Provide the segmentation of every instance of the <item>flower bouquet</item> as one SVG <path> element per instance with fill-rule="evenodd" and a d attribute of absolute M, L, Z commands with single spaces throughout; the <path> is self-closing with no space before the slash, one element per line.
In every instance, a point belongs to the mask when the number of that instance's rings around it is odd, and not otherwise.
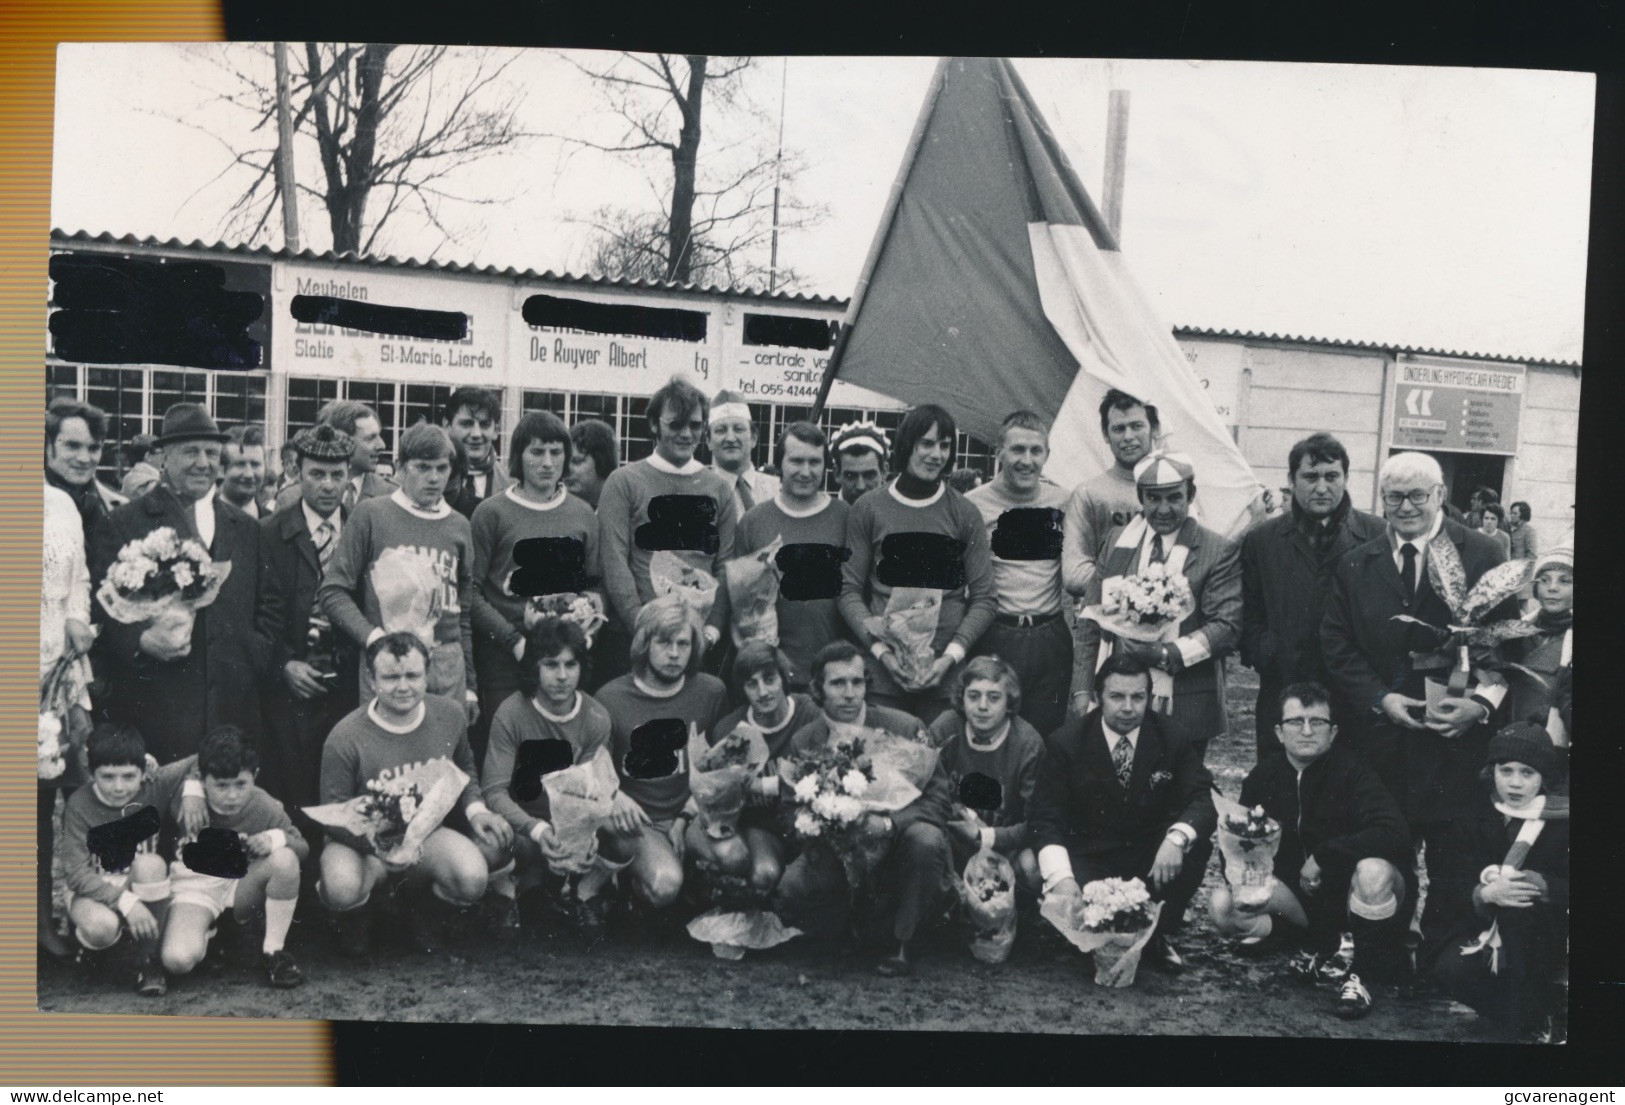
<path fill-rule="evenodd" d="M 702 622 L 708 617 L 716 599 L 719 583 L 711 574 L 685 562 L 679 554 L 668 550 L 661 550 L 653 553 L 650 564 L 651 583 L 656 596 L 674 593 L 679 595 Z"/>
<path fill-rule="evenodd" d="M 893 772 L 923 793 L 935 771 L 941 751 L 929 742 L 929 733 L 925 730 L 917 730 L 915 734 L 900 734 L 879 728 L 857 729 L 836 725 L 831 727 L 837 736 L 860 738 L 875 765 L 884 771 Z"/>
<path fill-rule="evenodd" d="M 523 628 L 527 632 L 543 619 L 551 617 L 576 624 L 582 629 L 588 648 L 592 646 L 595 634 L 607 621 L 603 597 L 595 592 L 563 592 L 527 598 L 523 613 Z"/>
<path fill-rule="evenodd" d="M 785 926 L 776 914 L 767 910 L 726 911 L 717 907 L 698 916 L 686 926 L 689 934 L 697 940 L 710 944 L 715 957 L 732 961 L 743 959 L 747 950 L 761 950 L 774 947 L 802 934 L 802 930 Z"/>
<path fill-rule="evenodd" d="M 1502 641 L 1536 635 L 1541 631 L 1534 622 L 1515 617 L 1491 623 L 1484 620 L 1491 611 L 1530 583 L 1535 562 L 1530 559 L 1509 560 L 1490 569 L 1469 589 L 1459 551 L 1443 529 L 1427 546 L 1426 565 L 1429 583 L 1450 609 L 1452 625 L 1436 626 L 1410 615 L 1395 615 L 1393 619 L 1431 629 L 1439 639 L 1436 649 L 1412 652 L 1416 669 L 1450 670 L 1446 684 L 1426 680 L 1430 708 L 1446 697 L 1464 697 L 1470 679 L 1509 669 L 1518 670 L 1544 685 L 1547 680 L 1523 665 L 1500 660 L 1496 648 Z M 1493 674 L 1491 682 L 1503 678 Z"/>
<path fill-rule="evenodd" d="M 691 723 L 688 750 L 690 770 L 690 790 L 707 836 L 714 841 L 728 841 L 737 837 L 739 815 L 746 802 L 747 790 L 769 756 L 765 738 L 753 727 L 743 723 L 714 745 L 709 745 L 699 726 Z"/>
<path fill-rule="evenodd" d="M 883 857 L 890 841 L 890 829 L 881 818 L 865 816 L 899 811 L 919 797 L 921 791 L 894 768 L 877 763 L 868 752 L 862 737 L 832 740 L 825 748 L 813 754 L 780 760 L 780 779 L 791 788 L 787 808 L 792 833 L 802 841 L 824 840 L 840 859 L 850 887 L 857 889 Z"/>
<path fill-rule="evenodd" d="M 587 761 L 543 776 L 542 784 L 548 796 L 550 821 L 556 843 L 566 854 L 566 858 L 548 863 L 556 874 L 583 874 L 592 867 L 597 856 L 597 831 L 608 821 L 619 783 L 608 749 L 601 748 Z"/>
<path fill-rule="evenodd" d="M 344 802 L 307 807 L 305 811 L 314 821 L 351 839 L 346 842 L 378 856 L 388 864 L 409 867 L 421 858 L 423 843 L 449 813 L 469 781 L 467 775 L 444 757 L 414 765 L 394 774 L 387 773 L 366 783 L 365 792 Z"/>
<path fill-rule="evenodd" d="M 908 684 L 914 687 L 922 684 L 937 658 L 932 644 L 937 630 L 943 593 L 936 588 L 897 587 L 890 592 L 884 614 L 866 616 L 864 626 L 870 634 L 890 648 Z"/>
<path fill-rule="evenodd" d="M 972 925 L 971 954 L 978 961 L 991 964 L 1003 963 L 1010 955 L 1014 942 L 1017 922 L 1014 896 L 1015 878 L 1013 866 L 1007 858 L 984 847 L 969 859 L 963 872 L 958 888 Z"/>
<path fill-rule="evenodd" d="M 723 568 L 730 602 L 732 640 L 737 649 L 753 640 L 777 645 L 779 636 L 776 602 L 778 597 L 780 578 L 775 559 L 783 543 L 782 536 L 758 552 L 728 561 Z"/>
<path fill-rule="evenodd" d="M 161 527 L 122 547 L 97 591 L 97 599 L 112 618 L 125 625 L 151 620 L 150 631 L 184 656 L 189 650 L 197 610 L 211 605 L 233 568 L 229 561 L 213 562 L 206 548 L 196 540 L 182 539 L 172 527 Z"/>
<path fill-rule="evenodd" d="M 1266 814 L 1261 805 L 1248 809 L 1214 789 L 1212 797 L 1219 816 L 1218 841 L 1224 864 L 1224 873 L 1235 901 L 1241 905 L 1260 906 L 1269 900 L 1277 881 L 1272 871 L 1281 838 L 1281 825 Z"/>
<path fill-rule="evenodd" d="M 1041 915 L 1052 923 L 1070 943 L 1093 956 L 1096 984 L 1114 988 L 1128 987 L 1133 983 L 1141 953 L 1152 936 L 1163 905 L 1152 901 L 1143 882 L 1138 878 L 1126 880 L 1112 878 L 1087 883 L 1077 895 L 1046 895 L 1041 904 Z"/>
<path fill-rule="evenodd" d="M 74 780 L 82 774 L 83 764 L 78 762 L 85 741 L 93 725 L 88 708 L 89 665 L 85 657 L 68 650 L 56 660 L 41 679 L 40 687 L 37 756 L 38 778 L 42 780 L 60 780 L 68 769 L 70 760 L 75 761 Z"/>
<path fill-rule="evenodd" d="M 1102 582 L 1101 603 L 1082 607 L 1079 614 L 1117 637 L 1146 643 L 1167 642 L 1177 638 L 1179 624 L 1195 609 L 1195 601 L 1187 579 L 1182 572 L 1170 570 L 1166 563 L 1151 563 L 1140 574 L 1109 577 Z M 1170 712 L 1172 693 L 1172 676 L 1159 668 L 1152 668 L 1152 698 L 1160 712 Z M 1102 650 L 1102 661 L 1108 654 Z"/>
<path fill-rule="evenodd" d="M 440 616 L 443 584 L 432 560 L 423 552 L 404 546 L 391 546 L 382 552 L 370 568 L 370 582 L 378 601 L 382 628 L 387 632 L 411 632 L 432 650 L 435 644 L 435 629 Z"/>

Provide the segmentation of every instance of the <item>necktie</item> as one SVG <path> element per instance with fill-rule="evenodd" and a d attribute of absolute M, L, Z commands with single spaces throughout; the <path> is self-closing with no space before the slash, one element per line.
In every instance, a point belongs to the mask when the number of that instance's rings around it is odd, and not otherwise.
<path fill-rule="evenodd" d="M 356 483 L 352 480 L 346 483 L 341 499 L 341 505 L 346 514 L 353 509 L 358 501 L 359 493 Z"/>
<path fill-rule="evenodd" d="M 331 519 L 323 519 L 313 536 L 313 542 L 317 551 L 320 568 L 320 573 L 323 578 L 336 548 L 335 530 Z M 312 607 L 311 624 L 324 629 L 329 624 L 319 600 Z"/>
<path fill-rule="evenodd" d="M 742 512 L 750 510 L 755 504 L 747 478 L 742 474 L 736 481 L 737 491 L 741 502 Z"/>
<path fill-rule="evenodd" d="M 1151 549 L 1151 563 L 1163 563 L 1165 558 L 1162 534 L 1154 534 Z"/>
<path fill-rule="evenodd" d="M 461 495 L 461 503 L 471 505 L 479 502 L 476 480 L 476 473 L 471 470 L 465 474 Z"/>
<path fill-rule="evenodd" d="M 1414 600 L 1417 587 L 1417 567 L 1416 563 L 1417 551 L 1414 545 L 1407 543 L 1401 545 L 1400 550 L 1402 561 L 1401 575 L 1404 586 L 1407 601 Z"/>
<path fill-rule="evenodd" d="M 1134 749 L 1127 736 L 1119 736 L 1113 751 L 1113 760 L 1116 777 L 1120 785 L 1127 791 L 1131 777 Z"/>

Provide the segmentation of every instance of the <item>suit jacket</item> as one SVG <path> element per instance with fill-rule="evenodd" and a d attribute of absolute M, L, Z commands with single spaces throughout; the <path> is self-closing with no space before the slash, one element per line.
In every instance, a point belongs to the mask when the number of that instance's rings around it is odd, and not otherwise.
<path fill-rule="evenodd" d="M 1423 627 L 1393 619 L 1406 613 L 1436 627 L 1451 624 L 1453 618 L 1445 601 L 1434 590 L 1423 567 L 1414 600 L 1407 600 L 1387 530 L 1382 535 L 1344 555 L 1335 568 L 1332 590 L 1321 628 L 1322 650 L 1334 692 L 1354 717 L 1368 717 L 1386 694 L 1396 692 L 1422 699 L 1426 673 L 1414 670 L 1411 652 L 1429 650 L 1437 646 L 1437 636 Z M 1442 531 L 1457 546 L 1469 588 L 1489 569 L 1507 559 L 1498 542 L 1446 519 Z M 1518 617 L 1518 599 L 1513 596 L 1485 617 L 1488 622 Z"/>
<path fill-rule="evenodd" d="M 480 503 L 501 493 L 515 482 L 500 461 L 494 461 L 486 485 L 485 495 L 465 494 L 461 483 L 454 487 L 448 487 L 445 498 L 449 505 L 467 518 L 471 518 L 474 510 Z"/>
<path fill-rule="evenodd" d="M 1241 542 L 1243 614 L 1239 653 L 1243 662 L 1258 672 L 1263 685 L 1279 688 L 1301 680 L 1326 681 L 1328 677 L 1321 652 L 1320 631 L 1337 563 L 1354 549 L 1385 534 L 1385 522 L 1374 516 L 1351 508 L 1335 526 L 1335 533 L 1325 552 L 1317 552 L 1292 511 L 1252 527 Z"/>
<path fill-rule="evenodd" d="M 1098 709 L 1083 718 L 1070 720 L 1048 737 L 1029 814 L 1031 843 L 1036 850 L 1057 843 L 1080 855 L 1101 855 L 1142 846 L 1165 835 L 1170 826 L 1181 821 L 1195 828 L 1199 840 L 1212 836 L 1218 821 L 1210 794 L 1212 779 L 1192 741 L 1177 721 L 1148 712 L 1140 730 L 1128 788 L 1119 785 Z"/>
<path fill-rule="evenodd" d="M 287 661 L 306 657 L 310 619 L 321 578 L 320 562 L 301 503 L 296 502 L 259 521 L 262 592 L 258 622 L 259 630 L 271 644 L 271 656 L 266 675 L 267 682 L 282 687 L 280 674 Z M 338 671 L 349 671 L 346 661 L 355 662 L 353 643 L 341 633 L 333 635 L 342 655 L 338 657 Z"/>
<path fill-rule="evenodd" d="M 364 475 L 361 486 L 358 501 L 392 494 L 400 486 L 394 481 L 380 476 L 370 471 Z M 274 505 L 275 511 L 299 502 L 302 494 L 299 484 L 296 480 L 277 493 Z"/>
<path fill-rule="evenodd" d="M 1242 624 L 1242 598 L 1239 547 L 1188 517 L 1172 540 L 1189 548 L 1183 571 L 1196 602 L 1195 610 L 1180 624 L 1175 647 L 1205 649 L 1208 656 L 1174 674 L 1174 697 L 1200 693 L 1214 695 L 1222 707 L 1224 691 L 1224 671 L 1221 659 L 1235 648 Z M 1099 604 L 1106 578 L 1136 574 L 1140 547 L 1120 547 L 1118 541 L 1128 527 L 1116 527 L 1109 533 L 1096 576 L 1089 582 L 1085 603 Z M 1079 668 L 1093 678 L 1101 641 L 1101 629 L 1095 622 L 1080 618 L 1078 629 L 1080 644 Z M 1150 531 L 1147 527 L 1145 540 L 1150 540 Z"/>
<path fill-rule="evenodd" d="M 97 704 L 99 719 L 131 722 L 141 730 L 149 751 L 163 764 L 196 752 L 202 736 L 213 726 L 233 722 L 256 734 L 259 729 L 258 678 L 270 663 L 271 643 L 256 626 L 260 563 L 258 524 L 217 496 L 214 503 L 215 529 L 212 559 L 231 563 L 231 571 L 213 603 L 197 612 L 189 655 L 175 661 L 159 661 L 140 651 L 139 640 L 146 624 L 123 625 L 108 617 L 95 647 L 99 669 L 109 684 Z M 197 537 L 188 509 L 162 484 L 140 498 L 117 509 L 95 532 L 90 558 L 93 589 L 99 586 L 122 546 L 166 525 L 185 537 Z"/>

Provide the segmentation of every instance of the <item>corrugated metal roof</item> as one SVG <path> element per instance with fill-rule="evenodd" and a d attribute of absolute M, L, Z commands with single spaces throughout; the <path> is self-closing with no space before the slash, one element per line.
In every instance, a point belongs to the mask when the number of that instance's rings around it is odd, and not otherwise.
<path fill-rule="evenodd" d="M 453 262 L 419 261 L 415 259 L 308 250 L 293 251 L 219 241 L 210 243 L 195 239 L 189 243 L 176 238 L 161 240 L 153 236 L 141 237 L 131 234 L 116 236 L 108 231 L 93 235 L 87 231 L 68 232 L 56 227 L 51 230 L 52 244 L 90 243 L 113 246 L 191 251 L 280 260 L 325 263 L 338 262 L 421 271 L 533 280 L 596 287 L 721 295 L 791 304 L 804 304 L 843 309 L 848 301 L 834 297 L 760 291 L 756 289 L 662 281 L 629 280 L 558 272 L 470 265 Z"/>
<path fill-rule="evenodd" d="M 208 252 L 247 257 L 312 262 L 340 262 L 423 271 L 549 281 L 591 287 L 721 295 L 789 304 L 803 304 L 845 311 L 849 300 L 839 297 L 767 292 L 755 289 L 661 281 L 628 280 L 559 272 L 448 263 L 311 250 L 291 251 L 264 246 L 169 239 L 81 231 L 69 232 L 53 227 L 51 234 L 52 243 L 92 243 L 115 246 Z M 1246 330 L 1175 325 L 1175 336 L 1304 344 L 1386 353 L 1401 353 L 1514 363 L 1528 363 L 1575 368 L 1581 367 L 1581 362 L 1528 356 L 1454 350 L 1390 343 Z"/>

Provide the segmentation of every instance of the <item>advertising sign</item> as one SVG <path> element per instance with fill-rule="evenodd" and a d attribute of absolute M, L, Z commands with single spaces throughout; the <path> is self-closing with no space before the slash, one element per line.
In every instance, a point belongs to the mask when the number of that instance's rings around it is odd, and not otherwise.
<path fill-rule="evenodd" d="M 1401 361 L 1396 366 L 1394 396 L 1395 419 L 1392 446 L 1398 448 L 1511 455 L 1516 452 L 1526 371 L 1522 365 L 1478 365 Z"/>

